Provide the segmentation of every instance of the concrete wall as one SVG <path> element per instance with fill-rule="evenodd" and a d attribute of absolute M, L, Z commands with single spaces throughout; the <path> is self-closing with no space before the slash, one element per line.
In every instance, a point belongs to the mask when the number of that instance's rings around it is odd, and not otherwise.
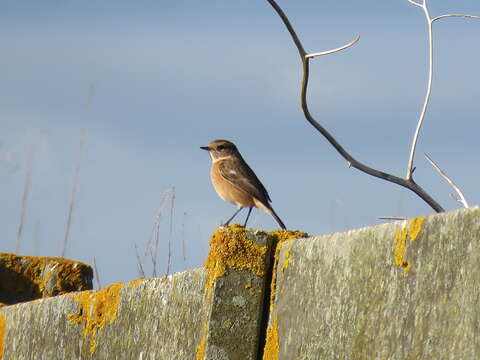
<path fill-rule="evenodd" d="M 237 226 L 217 230 L 211 238 L 211 251 L 204 268 L 155 279 L 138 280 L 128 284 L 115 284 L 99 291 L 79 292 L 0 308 L 0 359 L 339 359 L 476 359 L 480 353 L 480 269 L 480 207 L 336 234 L 292 240 L 302 233 L 277 231 L 272 233 L 245 231 Z"/>

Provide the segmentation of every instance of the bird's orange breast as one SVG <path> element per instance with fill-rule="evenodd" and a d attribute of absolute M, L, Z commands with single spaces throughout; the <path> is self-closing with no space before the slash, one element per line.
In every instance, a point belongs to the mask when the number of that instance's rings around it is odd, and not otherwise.
<path fill-rule="evenodd" d="M 218 168 L 220 162 L 214 162 L 212 165 L 210 174 L 212 183 L 217 193 L 223 200 L 231 203 L 239 207 L 252 207 L 256 206 L 253 197 L 241 189 L 232 184 L 228 181 L 223 178 Z"/>

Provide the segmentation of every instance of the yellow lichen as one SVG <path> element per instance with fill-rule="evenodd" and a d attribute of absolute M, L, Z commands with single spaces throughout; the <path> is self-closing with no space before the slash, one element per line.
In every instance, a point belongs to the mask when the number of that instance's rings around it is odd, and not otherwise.
<path fill-rule="evenodd" d="M 267 330 L 266 341 L 263 356 L 263 360 L 278 360 L 279 356 L 279 346 L 278 323 L 278 318 L 275 314 L 273 321 L 269 326 Z"/>
<path fill-rule="evenodd" d="M 413 219 L 410 225 L 409 232 L 410 239 L 413 241 L 415 241 L 422 229 L 423 222 L 425 221 L 425 216 L 421 216 L 423 217 L 420 217 Z"/>
<path fill-rule="evenodd" d="M 90 353 L 94 353 L 97 345 L 96 336 L 98 329 L 103 328 L 107 323 L 112 324 L 116 318 L 118 308 L 120 292 L 123 285 L 122 283 L 117 283 L 97 291 L 87 291 L 74 295 L 74 299 L 79 302 L 80 305 L 79 314 L 68 314 L 67 316 L 69 321 L 75 323 L 82 323 L 84 327 L 83 334 L 85 339 L 90 340 L 90 345 L 89 349 Z"/>
<path fill-rule="evenodd" d="M 140 278 L 133 280 L 128 283 L 128 287 L 133 288 L 131 287 L 136 287 L 138 285 L 142 282 L 146 280 L 146 278 L 144 277 L 140 277 Z"/>
<path fill-rule="evenodd" d="M 0 313 L 0 358 L 2 358 L 4 353 L 4 344 L 6 332 L 6 320 L 4 315 Z"/>
<path fill-rule="evenodd" d="M 281 271 L 284 272 L 288 267 L 290 263 L 290 259 L 291 247 L 284 252 L 284 257 L 282 263 Z"/>
<path fill-rule="evenodd" d="M 394 247 L 393 252 L 394 258 L 394 262 L 396 265 L 404 268 L 404 275 L 407 276 L 411 269 L 411 264 L 406 258 L 406 252 L 408 245 L 408 237 L 412 241 L 416 240 L 422 229 L 422 227 L 425 217 L 419 217 L 412 220 L 409 226 L 402 229 L 397 229 L 395 232 Z"/>
<path fill-rule="evenodd" d="M 4 253 L 0 253 L 0 263 L 10 272 L 19 275 L 15 277 L 10 276 L 4 279 L 0 275 L 0 280 L 8 292 L 15 293 L 22 293 L 28 298 L 34 299 L 64 294 L 72 291 L 91 290 L 91 284 L 84 280 L 92 277 L 92 270 L 90 266 L 82 263 L 62 258 L 46 257 L 19 256 L 14 254 Z M 46 286 L 51 283 L 52 276 L 54 276 L 54 283 L 50 286 Z"/>
<path fill-rule="evenodd" d="M 213 234 L 210 241 L 210 251 L 205 264 L 208 273 L 206 283 L 207 294 L 210 292 L 216 278 L 223 276 L 226 272 L 228 268 L 239 270 L 248 270 L 257 275 L 263 275 L 264 271 L 264 256 L 267 250 L 267 246 L 258 245 L 247 237 L 245 229 L 239 225 L 231 225 L 233 226 L 218 228 Z"/>
<path fill-rule="evenodd" d="M 307 233 L 299 231 L 293 231 L 277 230 L 268 233 L 274 237 L 275 241 L 274 246 L 275 247 L 274 254 L 274 258 L 273 271 L 272 278 L 270 286 L 270 312 L 273 312 L 274 303 L 276 294 L 276 278 L 277 274 L 276 271 L 278 264 L 280 251 L 283 245 L 286 241 L 295 240 L 308 237 Z"/>
<path fill-rule="evenodd" d="M 200 342 L 197 347 L 196 350 L 196 355 L 195 359 L 198 360 L 204 360 L 205 356 L 206 344 L 206 333 L 207 331 L 206 326 L 206 322 L 203 322 L 202 325 L 202 329 L 201 334 L 202 334 Z"/>
<path fill-rule="evenodd" d="M 407 248 L 407 243 L 408 231 L 405 229 L 397 229 L 395 233 L 394 256 L 394 261 L 396 265 L 404 268 L 404 275 L 406 276 L 410 270 L 411 266 L 409 262 L 405 257 L 405 253 Z"/>

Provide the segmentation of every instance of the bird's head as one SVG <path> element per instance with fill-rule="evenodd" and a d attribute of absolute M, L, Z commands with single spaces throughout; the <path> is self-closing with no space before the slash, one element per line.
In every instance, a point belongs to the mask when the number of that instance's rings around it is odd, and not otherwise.
<path fill-rule="evenodd" d="M 208 151 L 213 161 L 233 157 L 231 156 L 238 153 L 236 146 L 231 141 L 226 140 L 218 139 L 209 143 L 208 146 L 203 146 L 199 148 Z"/>

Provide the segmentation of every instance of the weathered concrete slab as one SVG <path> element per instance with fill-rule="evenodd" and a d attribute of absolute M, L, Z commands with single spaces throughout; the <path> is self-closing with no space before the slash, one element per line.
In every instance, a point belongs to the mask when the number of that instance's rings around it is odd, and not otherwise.
<path fill-rule="evenodd" d="M 275 300 L 270 320 L 264 359 L 478 359 L 480 351 L 480 207 L 401 222 L 283 243 L 277 266 Z"/>
<path fill-rule="evenodd" d="M 74 291 L 92 290 L 93 269 L 88 265 L 80 262 L 62 258 L 23 256 L 7 253 L 0 253 L 0 305 L 9 305 L 41 298 L 59 295 Z"/>
<path fill-rule="evenodd" d="M 193 270 L 158 279 L 143 279 L 127 284 L 118 283 L 98 291 L 87 291 L 4 307 L 0 309 L 0 359 L 46 359 L 51 360 L 62 359 L 213 359 L 250 360 L 257 359 L 259 347 L 261 330 L 264 325 L 263 313 L 266 296 L 265 292 L 270 264 L 270 252 L 274 237 L 266 233 L 248 230 L 236 225 L 217 229 L 211 240 L 211 250 L 204 269 Z"/>
<path fill-rule="evenodd" d="M 129 284 L 115 284 L 99 291 L 89 291 L 69 294 L 0 308 L 0 327 L 4 323 L 4 330 L 0 335 L 0 350 L 3 344 L 3 360 L 38 359 L 52 360 L 59 359 L 195 359 L 196 348 L 200 340 L 203 316 L 203 297 L 206 274 L 203 268 L 176 274 L 169 277 L 135 281 Z"/>
<path fill-rule="evenodd" d="M 261 330 L 264 323 L 262 317 L 266 300 L 265 290 L 267 283 L 271 254 L 274 238 L 267 233 L 243 228 L 237 225 L 218 228 L 211 238 L 209 255 L 205 265 L 208 272 L 206 287 L 206 302 L 204 327 L 201 341 L 197 350 L 197 359 L 254 360 L 258 357 Z"/>

